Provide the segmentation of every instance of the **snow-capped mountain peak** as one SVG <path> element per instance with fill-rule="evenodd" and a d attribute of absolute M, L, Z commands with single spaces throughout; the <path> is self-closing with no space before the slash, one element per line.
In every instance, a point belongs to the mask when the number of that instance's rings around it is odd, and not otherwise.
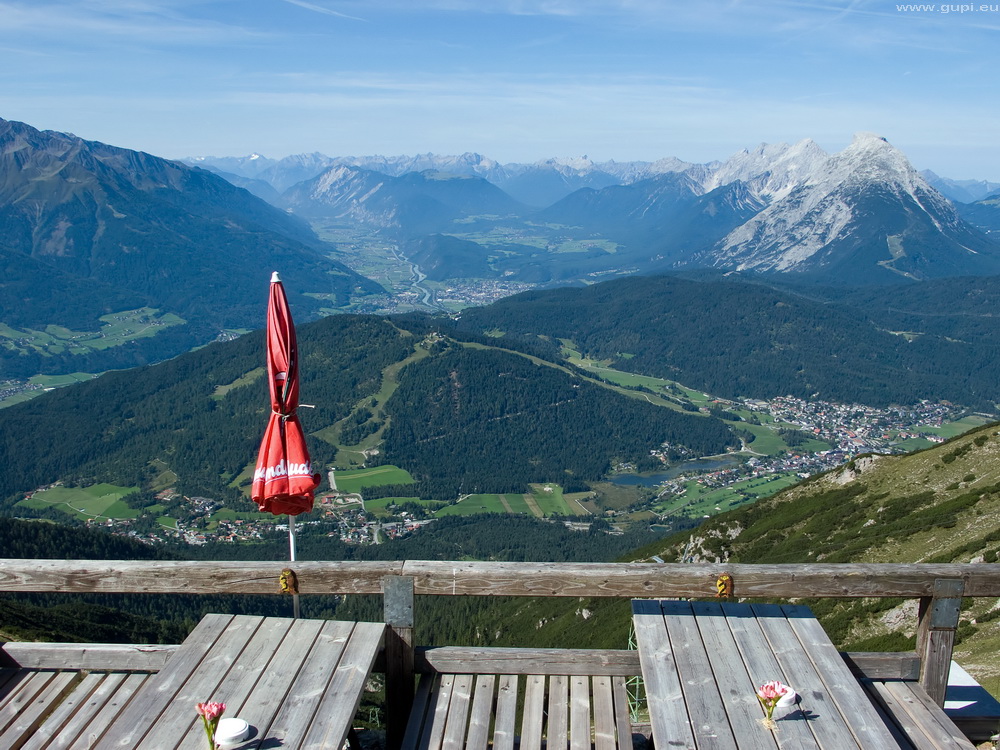
<path fill-rule="evenodd" d="M 762 144 L 754 150 L 745 150 L 731 157 L 708 176 L 705 181 L 706 192 L 738 180 L 746 182 L 753 194 L 766 201 L 781 200 L 797 187 L 803 184 L 816 174 L 821 173 L 829 155 L 811 139 L 806 139 L 793 144 Z"/>
<path fill-rule="evenodd" d="M 798 144 L 799 158 L 791 158 L 791 147 L 769 152 L 776 157 L 769 179 L 781 173 L 789 180 L 784 190 L 775 193 L 773 202 L 749 221 L 734 230 L 707 255 L 714 265 L 762 271 L 812 271 L 844 263 L 869 264 L 908 278 L 920 278 L 930 263 L 960 265 L 979 253 L 980 241 L 960 220 L 952 204 L 928 185 L 927 180 L 912 167 L 905 155 L 884 138 L 872 133 L 858 133 L 844 151 L 820 159 L 816 145 Z M 745 152 L 741 165 L 746 176 L 767 151 Z M 932 243 L 939 257 L 931 259 L 927 252 Z"/>

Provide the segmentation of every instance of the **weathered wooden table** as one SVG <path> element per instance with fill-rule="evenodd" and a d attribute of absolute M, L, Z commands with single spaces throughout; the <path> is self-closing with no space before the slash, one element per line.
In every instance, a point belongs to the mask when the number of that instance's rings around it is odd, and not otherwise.
<path fill-rule="evenodd" d="M 142 748 L 150 750 L 206 747 L 206 740 L 200 717 L 194 712 L 197 702 L 225 702 L 225 716 L 242 718 L 250 724 L 252 735 L 240 748 L 341 749 L 382 641 L 384 624 L 209 614 L 205 616 L 159 673 L 149 679 L 123 710 L 95 747 L 105 750 L 112 748 Z"/>
<path fill-rule="evenodd" d="M 838 750 L 905 747 L 884 722 L 824 630 L 806 606 L 753 605 L 736 603 L 634 600 L 633 617 L 654 742 L 657 748 L 753 748 L 762 750 L 824 748 Z M 756 697 L 756 689 L 769 680 L 779 680 L 792 687 L 800 697 L 798 705 L 774 709 L 775 730 L 763 726 L 764 713 Z"/>

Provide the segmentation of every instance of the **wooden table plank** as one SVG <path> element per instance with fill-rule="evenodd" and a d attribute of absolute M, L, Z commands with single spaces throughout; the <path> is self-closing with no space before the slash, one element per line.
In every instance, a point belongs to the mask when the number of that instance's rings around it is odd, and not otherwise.
<path fill-rule="evenodd" d="M 788 681 L 770 648 L 749 604 L 725 603 L 722 608 L 726 624 L 738 649 L 738 658 L 742 661 L 750 679 L 749 684 L 744 683 L 744 687 L 750 694 L 751 699 L 755 701 L 756 689 L 765 682 L 777 679 L 784 682 Z M 779 748 L 783 750 L 816 750 L 819 746 L 807 724 L 806 715 L 797 708 L 775 714 L 781 721 L 779 730 L 772 735 Z M 764 720 L 764 714 L 758 705 L 758 721 Z M 756 741 L 756 736 L 747 734 L 755 739 L 747 742 Z"/>
<path fill-rule="evenodd" d="M 265 670 L 242 705 L 226 711 L 228 715 L 242 718 L 248 722 L 256 733 L 253 737 L 254 742 L 250 747 L 258 747 L 268 735 L 276 716 L 283 705 L 298 674 L 304 656 L 316 641 L 324 625 L 324 621 L 302 619 L 294 621 L 272 657 L 272 663 L 283 665 L 280 669 Z"/>
<path fill-rule="evenodd" d="M 281 665 L 281 672 L 295 672 L 295 677 L 274 720 L 266 731 L 262 729 L 262 744 L 266 747 L 267 740 L 280 742 L 282 747 L 297 748 L 302 744 L 349 640 L 354 623 L 333 621 L 325 621 L 313 642 L 304 642 L 291 636 L 285 640 L 294 642 L 289 646 L 299 645 L 288 653 L 288 662 Z"/>
<path fill-rule="evenodd" d="M 934 748 L 960 749 L 964 748 L 973 749 L 972 744 L 946 716 L 940 706 L 933 702 L 922 688 L 915 690 L 905 683 L 886 681 L 883 689 L 885 693 L 892 696 L 896 707 L 903 711 L 894 711 L 895 715 L 903 714 L 918 728 L 918 732 L 911 734 L 912 738 L 923 734 Z"/>
<path fill-rule="evenodd" d="M 658 747 L 683 748 L 695 748 L 694 734 L 688 717 L 684 696 L 659 602 L 654 600 L 636 600 L 632 602 L 635 633 L 639 648 L 640 663 L 648 703 L 658 706 L 658 710 L 649 714 L 654 741 Z"/>
<path fill-rule="evenodd" d="M 167 664 L 125 708 L 96 746 L 95 750 L 106 750 L 135 748 L 174 698 L 192 672 L 197 668 L 216 640 L 233 618 L 229 615 L 205 615 Z M 194 704 L 188 710 L 194 715 Z"/>
<path fill-rule="evenodd" d="M 732 657 L 740 652 L 719 602 L 691 602 L 691 608 L 696 618 L 698 627 L 733 734 L 739 741 L 739 747 L 749 750 L 776 750 L 777 744 L 772 732 L 761 731 L 762 710 L 756 695 L 756 685 L 751 678 L 743 661 Z"/>
<path fill-rule="evenodd" d="M 446 674 L 441 676 L 437 686 L 435 700 L 433 704 L 433 712 L 429 717 L 429 722 L 424 733 L 424 740 L 421 744 L 421 750 L 439 750 L 443 743 L 454 685 L 455 675 Z"/>
<path fill-rule="evenodd" d="M 815 666 L 809 658 L 778 605 L 752 605 L 752 609 L 773 653 L 786 677 L 785 683 L 794 689 L 800 696 L 799 709 L 809 717 L 808 723 L 818 744 L 825 750 L 846 750 L 860 747 L 858 742 Z"/>
<path fill-rule="evenodd" d="M 493 750 L 513 750 L 515 739 L 515 730 L 518 684 L 519 680 L 518 675 L 501 675 L 498 686 L 497 701 L 494 728 Z"/>
<path fill-rule="evenodd" d="M 10 687 L 14 688 L 5 696 L 4 701 L 0 708 L 0 734 L 17 721 L 18 716 L 29 707 L 38 695 L 42 693 L 57 674 L 51 671 L 40 672 L 29 670 L 23 670 L 23 673 L 14 677 L 16 683 Z"/>
<path fill-rule="evenodd" d="M 492 714 L 496 675 L 477 675 L 472 706 L 469 721 L 469 727 L 466 744 L 467 750 L 486 750 L 489 742 L 489 731 Z"/>
<path fill-rule="evenodd" d="M 126 678 L 107 701 L 104 695 L 114 684 L 106 680 L 103 690 L 86 683 L 89 705 L 80 707 L 70 719 L 76 741 L 101 750 L 120 748 L 151 750 L 194 746 L 203 742 L 201 722 L 194 709 L 197 703 L 210 701 L 227 703 L 226 715 L 243 717 L 256 732 L 244 747 L 268 746 L 277 743 L 287 748 L 339 748 L 346 737 L 382 640 L 385 624 L 299 620 L 246 616 L 206 615 L 157 676 Z M 106 733 L 102 727 L 115 713 L 119 714 Z M 15 686 L 18 678 L 14 674 L 4 687 Z M 8 699 L 20 699 L 21 685 Z"/>
<path fill-rule="evenodd" d="M 898 744 L 877 713 L 871 710 L 871 702 L 848 667 L 819 622 L 808 608 L 800 605 L 782 605 L 781 611 L 813 664 L 847 724 L 861 746 L 873 750 L 897 750 Z"/>
<path fill-rule="evenodd" d="M 632 729 L 626 682 L 626 678 L 622 676 L 612 676 L 612 688 L 614 703 L 616 734 L 617 743 L 620 748 L 628 749 L 632 747 Z"/>
<path fill-rule="evenodd" d="M 709 750 L 735 750 L 737 743 L 729 723 L 726 704 L 723 700 L 690 602 L 663 601 L 661 607 L 677 671 L 687 696 L 698 695 L 698 700 L 687 700 L 687 711 L 692 727 L 697 747 Z"/>
<path fill-rule="evenodd" d="M 549 679 L 548 712 L 547 743 L 547 750 L 568 750 L 569 677 L 565 675 L 552 675 Z"/>
<path fill-rule="evenodd" d="M 259 681 L 270 671 L 269 666 L 294 622 L 292 618 L 274 618 L 270 617 L 262 620 L 252 633 L 248 641 L 234 656 L 233 652 L 239 644 L 238 640 L 230 644 L 220 658 L 203 664 L 223 664 L 222 669 L 208 668 L 217 673 L 207 682 L 201 682 L 200 686 L 210 698 L 204 699 L 226 704 L 225 716 L 242 718 L 260 729 L 257 716 L 252 723 L 242 708 Z M 206 740 L 202 721 L 197 716 L 179 743 L 179 747 L 194 747 Z M 208 687 L 219 675 L 224 675 L 215 687 Z M 298 644 L 302 642 L 297 639 L 292 642 Z M 274 694 L 269 698 L 274 702 Z"/>
<path fill-rule="evenodd" d="M 82 710 L 88 707 L 92 693 L 104 683 L 108 682 L 108 694 L 124 681 L 126 675 L 121 673 L 108 675 L 92 673 L 84 676 L 73 692 L 65 698 L 56 710 L 51 713 L 24 746 L 23 750 L 36 750 L 53 744 L 57 748 L 68 748 L 93 714 L 103 705 L 103 700 L 94 704 L 95 708 L 89 712 Z M 76 728 L 70 726 L 74 719 L 78 719 Z"/>
<path fill-rule="evenodd" d="M 194 732 L 202 722 L 195 709 L 196 705 L 203 702 L 224 702 L 217 692 L 219 687 L 256 633 L 265 618 L 244 616 L 231 618 L 223 632 L 214 639 L 210 648 L 193 670 L 189 672 L 185 681 L 176 687 L 172 698 L 162 710 L 156 722 L 136 746 L 137 750 L 161 750 L 176 746 L 190 732 L 192 737 L 197 736 Z"/>
<path fill-rule="evenodd" d="M 386 626 L 382 623 L 357 622 L 353 624 L 353 629 L 326 690 L 322 694 L 318 708 L 311 722 L 302 747 L 308 749 L 323 750 L 327 748 L 342 746 L 358 709 L 364 689 L 383 639 Z"/>
<path fill-rule="evenodd" d="M 435 696 L 435 683 L 439 681 L 439 676 L 431 674 L 421 675 L 415 694 L 410 715 L 401 745 L 402 750 L 414 750 L 418 747 L 426 747 L 421 741 L 425 727 L 429 723 L 428 714 L 431 709 L 433 697 Z"/>

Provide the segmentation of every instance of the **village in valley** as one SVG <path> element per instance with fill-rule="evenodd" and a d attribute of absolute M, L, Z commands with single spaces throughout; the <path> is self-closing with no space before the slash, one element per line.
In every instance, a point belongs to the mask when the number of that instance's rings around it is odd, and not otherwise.
<path fill-rule="evenodd" d="M 644 485 L 644 500 L 632 507 L 604 511 L 610 522 L 619 526 L 642 519 L 655 523 L 671 516 L 701 517 L 758 499 L 804 478 L 839 466 L 864 453 L 899 453 L 925 447 L 989 421 L 993 415 L 975 414 L 953 404 L 925 401 L 911 406 L 879 408 L 808 400 L 787 396 L 770 399 L 712 400 L 701 410 L 721 409 L 752 429 L 757 438 L 743 446 L 743 450 L 723 456 L 694 459 L 672 467 L 664 464 L 664 472 L 637 476 L 630 464 L 619 464 L 611 480 Z M 113 501 L 72 500 L 71 488 L 55 485 L 31 492 L 22 502 L 33 508 L 57 505 L 92 524 L 153 544 L 176 542 L 189 544 L 254 542 L 275 534 L 287 533 L 287 517 L 229 509 L 219 499 L 181 496 L 173 487 L 160 491 L 144 515 L 121 500 L 129 491 L 118 487 L 92 493 L 120 491 Z M 347 477 L 356 472 L 330 471 L 312 512 L 297 517 L 297 525 L 353 545 L 376 544 L 415 533 L 454 504 L 414 502 L 412 498 L 366 498 L 363 486 L 338 487 L 337 476 Z M 562 519 L 554 515 L 551 520 L 574 520 L 574 528 L 588 528 L 584 518 Z M 372 467 L 367 473 L 397 471 L 394 467 Z M 770 445 L 760 436 L 773 436 Z"/>

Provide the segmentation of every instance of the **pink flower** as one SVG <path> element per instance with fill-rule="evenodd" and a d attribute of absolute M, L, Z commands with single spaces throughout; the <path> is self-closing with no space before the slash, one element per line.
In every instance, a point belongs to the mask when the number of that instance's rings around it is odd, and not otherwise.
<path fill-rule="evenodd" d="M 196 705 L 196 710 L 199 715 L 210 721 L 214 721 L 220 718 L 226 709 L 225 703 L 212 702 L 207 703 L 200 703 Z"/>
<path fill-rule="evenodd" d="M 787 694 L 791 692 L 791 688 L 778 681 L 769 681 L 759 687 L 756 694 L 758 699 L 765 711 L 767 721 L 770 722 L 775 707 L 780 699 Z"/>
<path fill-rule="evenodd" d="M 226 708 L 225 703 L 213 702 L 199 703 L 196 706 L 196 712 L 201 716 L 208 741 L 210 750 L 215 750 L 217 746 L 214 740 L 214 736 L 220 719 Z"/>

